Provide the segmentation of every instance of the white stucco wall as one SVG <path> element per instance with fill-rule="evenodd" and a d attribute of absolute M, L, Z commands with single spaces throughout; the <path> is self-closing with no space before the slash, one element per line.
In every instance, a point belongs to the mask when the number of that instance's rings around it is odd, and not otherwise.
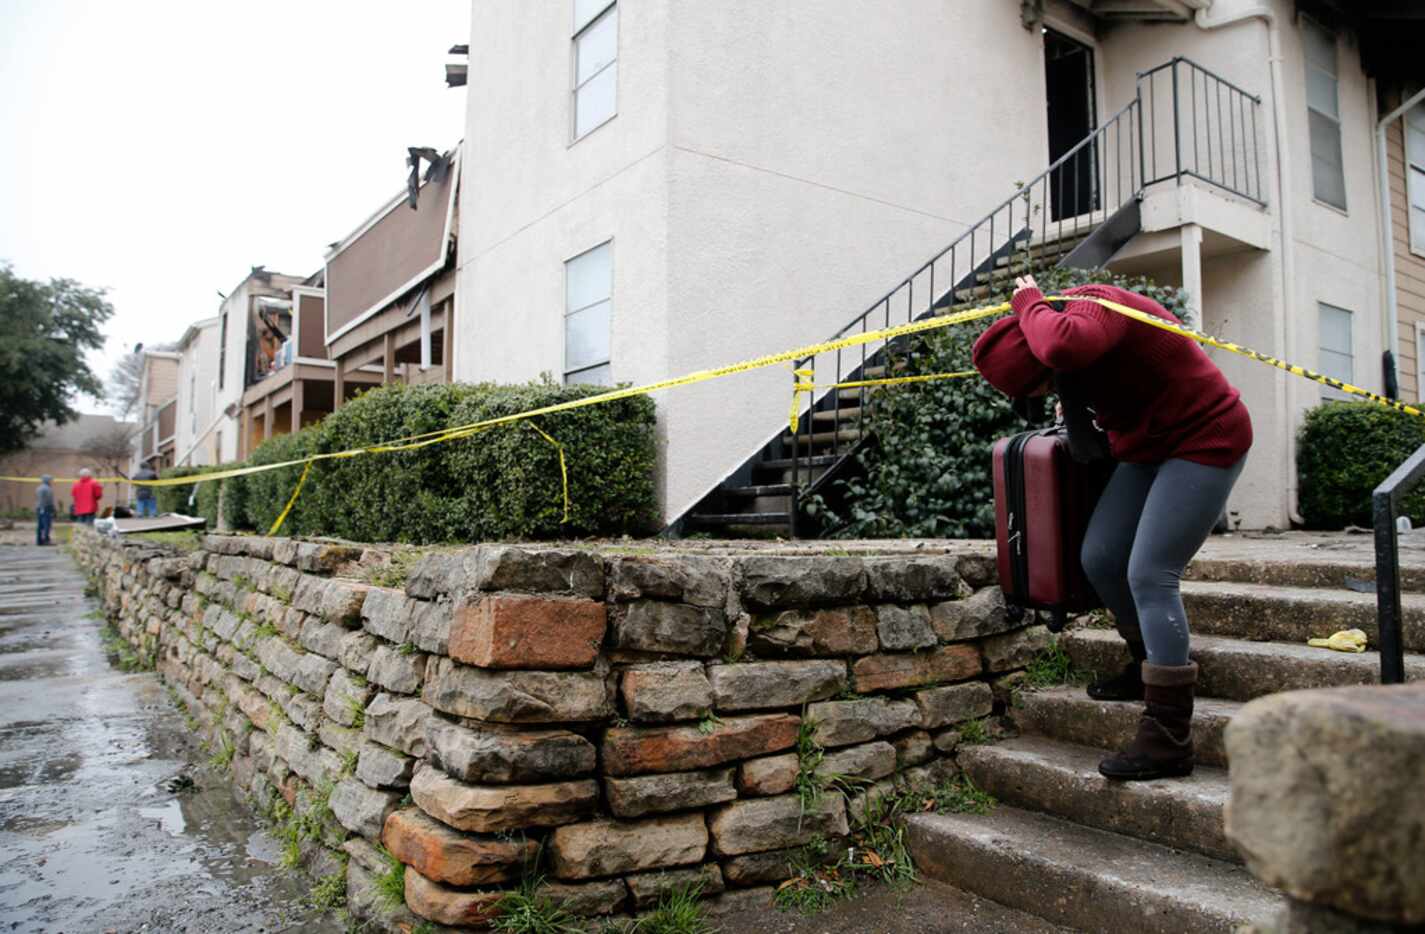
<path fill-rule="evenodd" d="M 474 4 L 461 233 L 457 378 L 513 381 L 563 371 L 564 261 L 611 237 L 614 269 L 612 359 L 615 380 L 638 383 L 824 339 L 1047 165 L 1042 36 L 1021 26 L 1017 4 L 988 0 L 890 5 L 858 0 L 815 7 L 734 0 L 711 4 L 630 3 L 620 8 L 618 117 L 578 143 L 570 143 L 570 3 L 528 4 L 501 0 Z M 1349 212 L 1314 203 L 1311 189 L 1301 36 L 1289 0 L 1274 0 L 1283 53 L 1283 89 L 1272 86 L 1266 29 L 1257 20 L 1207 32 L 1192 24 L 1094 23 L 1064 4 L 1050 3 L 1047 24 L 1094 46 L 1100 121 L 1133 99 L 1138 72 L 1183 55 L 1263 98 L 1256 128 L 1270 249 L 1204 259 L 1204 328 L 1309 366 L 1316 365 L 1318 300 L 1353 310 L 1357 382 L 1380 390 L 1381 314 L 1370 132 L 1373 102 L 1352 40 L 1339 45 L 1340 102 Z M 781 367 L 660 395 L 664 513 L 676 517 L 773 435 L 784 420 L 791 376 Z M 1317 388 L 1252 362 L 1217 354 L 1252 409 L 1258 442 L 1231 506 L 1246 527 L 1286 525 L 1292 481 L 1288 452 L 1301 411 L 1319 401 Z M 1293 231 L 1283 241 L 1273 111 L 1277 90 L 1284 95 Z M 1257 5 L 1249 0 L 1217 0 L 1216 18 Z M 1166 171 L 1170 130 L 1162 120 L 1159 170 Z M 1157 274 L 1167 282 L 1182 275 L 1175 259 Z"/>
<path fill-rule="evenodd" d="M 1345 213 L 1313 199 L 1301 31 L 1290 1 L 1278 0 L 1272 4 L 1282 49 L 1282 89 L 1272 82 L 1267 27 L 1257 18 L 1208 32 L 1194 27 L 1126 25 L 1104 31 L 1098 45 L 1107 98 L 1115 108 L 1133 97 L 1136 74 L 1181 54 L 1263 98 L 1258 118 L 1262 179 L 1270 224 L 1271 252 L 1209 258 L 1204 261 L 1204 326 L 1208 331 L 1312 368 L 1318 366 L 1318 301 L 1352 310 L 1356 383 L 1369 390 L 1383 391 L 1381 356 L 1384 346 L 1379 278 L 1378 214 L 1371 140 L 1374 104 L 1353 37 L 1343 36 L 1338 45 L 1339 100 L 1348 205 Z M 1322 390 L 1313 384 L 1220 351 L 1213 354 L 1252 410 L 1256 437 L 1253 450 L 1230 507 L 1247 527 L 1286 526 L 1295 479 L 1289 452 L 1303 413 L 1322 399 Z M 1277 92 L 1283 100 L 1289 176 L 1283 179 L 1273 119 Z M 1211 12 L 1215 20 L 1262 4 L 1249 0 L 1217 0 Z M 1284 240 L 1281 201 L 1290 198 L 1292 231 Z"/>
<path fill-rule="evenodd" d="M 203 465 L 215 462 L 213 447 L 214 437 L 210 428 L 219 410 L 216 404 L 216 387 L 218 356 L 219 322 L 214 318 L 208 323 L 199 326 L 198 332 L 181 351 L 178 384 L 178 406 L 176 426 L 176 453 L 181 464 Z"/>
<path fill-rule="evenodd" d="M 614 265 L 612 364 L 615 380 L 641 382 L 823 339 L 866 307 L 1047 163 L 1040 38 L 1020 26 L 1016 7 L 998 0 L 889 6 L 864 0 L 814 8 L 740 0 L 715 4 L 632 3 L 620 8 L 618 116 L 585 139 L 569 144 L 570 3 L 518 4 L 507 0 L 473 7 L 469 116 L 462 211 L 457 379 L 519 380 L 562 371 L 563 261 L 612 236 Z M 664 442 L 663 497 L 669 517 L 685 509 L 773 434 L 785 418 L 790 376 L 781 368 L 663 394 L 657 399 Z"/>
<path fill-rule="evenodd" d="M 666 303 L 666 268 L 662 247 L 666 234 L 667 173 L 666 150 L 666 3 L 633 3 L 619 9 L 618 108 L 616 117 L 576 142 L 571 141 L 571 2 L 532 4 L 505 0 L 473 4 L 469 102 L 461 212 L 457 379 L 523 381 L 547 372 L 559 379 L 563 366 L 564 261 L 613 238 L 613 365 L 615 380 L 644 380 L 662 372 L 660 328 Z"/>
<path fill-rule="evenodd" d="M 222 386 L 217 390 L 214 402 L 214 415 L 219 418 L 219 425 L 214 431 L 215 446 L 218 462 L 235 461 L 240 455 L 241 421 L 241 401 L 244 389 L 248 318 L 250 302 L 249 278 L 245 278 L 224 300 L 218 313 L 219 323 L 213 339 L 215 349 L 220 343 L 222 330 L 221 323 L 223 315 L 227 315 L 226 351 L 223 361 Z M 234 416 L 221 415 L 232 405 L 238 414 Z M 216 359 L 213 364 L 216 380 L 218 363 Z"/>

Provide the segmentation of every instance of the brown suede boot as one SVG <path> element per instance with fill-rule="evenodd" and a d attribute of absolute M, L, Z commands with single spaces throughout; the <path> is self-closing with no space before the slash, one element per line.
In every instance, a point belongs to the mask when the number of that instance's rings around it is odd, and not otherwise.
<path fill-rule="evenodd" d="M 1143 662 L 1142 671 L 1146 705 L 1134 740 L 1122 751 L 1103 760 L 1099 767 L 1100 773 L 1109 779 L 1129 781 L 1186 776 L 1193 771 L 1195 756 L 1191 733 L 1194 693 L 1198 672 L 1197 663 L 1180 666 L 1160 666 Z"/>
<path fill-rule="evenodd" d="M 1113 701 L 1142 700 L 1144 696 L 1144 687 L 1141 675 L 1141 666 L 1146 660 L 1146 650 L 1142 641 L 1128 639 L 1127 643 L 1132 660 L 1116 675 L 1108 678 L 1097 678 L 1086 687 L 1087 694 L 1091 699 Z"/>

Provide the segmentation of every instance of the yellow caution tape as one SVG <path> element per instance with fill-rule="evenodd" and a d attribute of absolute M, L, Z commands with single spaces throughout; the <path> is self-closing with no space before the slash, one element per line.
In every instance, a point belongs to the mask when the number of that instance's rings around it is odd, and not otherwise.
<path fill-rule="evenodd" d="M 1124 305 L 1100 298 L 1087 296 L 1055 296 L 1055 300 L 1072 301 L 1091 300 L 1111 310 L 1153 327 L 1183 336 L 1200 343 L 1241 355 L 1307 379 L 1414 416 L 1425 416 L 1425 411 L 1302 367 L 1292 364 L 1232 342 L 1219 339 Z"/>
<path fill-rule="evenodd" d="M 978 372 L 974 370 L 934 374 L 846 381 L 830 384 L 816 384 L 813 378 L 814 370 L 802 368 L 793 370 L 794 380 L 789 421 L 792 434 L 797 434 L 800 418 L 800 398 L 802 394 L 824 389 L 837 389 L 888 386 L 973 377 L 979 376 Z"/>
<path fill-rule="evenodd" d="M 1367 643 L 1367 636 L 1365 632 L 1359 629 L 1351 629 L 1336 632 L 1328 638 L 1317 638 L 1309 639 L 1307 644 L 1312 647 L 1328 648 L 1335 651 L 1353 653 L 1362 653 L 1366 651 Z"/>
<path fill-rule="evenodd" d="M 948 315 L 931 317 L 896 326 L 855 334 L 638 386 L 627 387 L 465 425 L 423 433 L 380 444 L 254 466 L 237 467 L 198 475 L 142 480 L 119 477 L 94 478 L 101 483 L 124 483 L 152 487 L 185 486 L 212 480 L 221 480 L 304 464 L 303 476 L 274 530 L 289 511 L 312 462 L 415 449 L 464 438 L 492 428 L 544 415 L 566 412 L 808 358 L 829 352 L 948 327 L 1005 313 L 1011 309 L 1007 302 Z M 1243 356 L 1333 388 L 1415 416 L 1425 416 L 1425 411 L 1228 341 L 1222 340 L 1112 301 L 1091 296 L 1049 296 L 1052 301 L 1092 301 L 1142 323 Z M 834 385 L 844 388 L 930 381 L 974 375 L 971 371 L 854 381 Z M 812 370 L 796 370 L 790 423 L 796 429 L 800 394 L 824 387 L 811 382 Z M 562 447 L 535 425 L 535 429 L 559 450 L 565 489 L 566 517 L 568 512 L 567 468 Z M 0 476 L 0 480 L 30 483 L 40 483 L 39 477 Z M 59 477 L 53 482 L 74 482 L 75 478 Z"/>
<path fill-rule="evenodd" d="M 555 447 L 559 458 L 563 491 L 563 500 L 564 508 L 562 522 L 567 523 L 570 517 L 570 501 L 567 466 L 563 446 L 546 432 L 530 420 L 523 423 L 531 428 L 547 441 Z"/>
<path fill-rule="evenodd" d="M 305 466 L 294 490 L 288 502 L 270 529 L 268 535 L 274 536 L 282 526 L 294 505 L 311 469 L 312 463 L 308 462 Z"/>
<path fill-rule="evenodd" d="M 319 454 L 268 464 L 233 468 L 191 476 L 139 481 L 123 477 L 94 478 L 99 482 L 120 482 L 152 487 L 185 486 L 200 482 L 226 479 L 323 460 L 348 458 L 368 454 L 408 450 L 467 437 L 481 431 L 543 415 L 557 414 L 738 374 L 824 353 L 938 329 L 1001 314 L 1009 310 L 1008 302 L 944 316 L 934 317 L 809 345 L 638 386 L 627 387 L 469 424 L 414 435 L 375 445 Z M 38 483 L 39 477 L 7 477 L 1 479 Z M 74 478 L 54 478 L 55 482 L 72 482 Z"/>

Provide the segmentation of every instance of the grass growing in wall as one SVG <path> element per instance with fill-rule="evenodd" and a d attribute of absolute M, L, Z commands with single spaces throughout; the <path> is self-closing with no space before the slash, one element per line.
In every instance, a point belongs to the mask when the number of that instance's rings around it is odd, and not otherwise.
<path fill-rule="evenodd" d="M 962 745 L 978 745 L 990 742 L 991 738 L 987 718 L 966 721 L 958 727 Z"/>
<path fill-rule="evenodd" d="M 705 915 L 702 899 L 702 882 L 668 889 L 661 894 L 654 910 L 638 921 L 638 934 L 711 934 L 715 929 Z"/>
<path fill-rule="evenodd" d="M 812 916 L 825 910 L 837 901 L 854 897 L 857 887 L 855 875 L 846 871 L 830 858 L 833 846 L 824 836 L 819 835 L 798 850 L 789 864 L 793 876 L 778 887 L 773 903 L 781 910 Z"/>
<path fill-rule="evenodd" d="M 365 721 L 365 707 L 358 698 L 349 695 L 344 698 L 344 703 L 352 718 L 352 729 L 363 729 Z"/>
<path fill-rule="evenodd" d="M 405 865 L 382 847 L 380 852 L 388 867 L 375 878 L 376 899 L 380 906 L 390 911 L 403 907 L 405 903 Z"/>
<path fill-rule="evenodd" d="M 111 665 L 126 673 L 150 670 L 153 666 L 149 660 L 134 651 L 122 634 L 111 624 L 107 624 L 98 631 Z"/>
<path fill-rule="evenodd" d="M 1076 670 L 1071 659 L 1056 640 L 1035 658 L 1026 669 L 1025 685 L 1032 688 L 1041 688 L 1080 683 L 1085 680 L 1084 675 Z"/>
<path fill-rule="evenodd" d="M 227 769 L 231 764 L 235 754 L 235 746 L 225 732 L 220 732 L 218 738 L 215 751 L 210 757 L 209 763 L 216 768 Z"/>
<path fill-rule="evenodd" d="M 988 813 L 997 803 L 993 797 L 977 788 L 969 778 L 962 774 L 935 784 L 904 785 L 881 795 L 870 794 L 858 818 L 854 821 L 849 844 L 838 858 L 831 860 L 832 845 L 821 837 L 801 848 L 788 866 L 793 875 L 778 888 L 773 902 L 779 909 L 815 915 L 837 901 L 855 896 L 861 882 L 886 884 L 897 890 L 907 888 L 918 879 L 907 845 L 904 818 L 917 813 Z"/>
<path fill-rule="evenodd" d="M 824 758 L 824 749 L 815 739 L 816 723 L 807 716 L 804 708 L 798 732 L 796 750 L 798 762 L 798 771 L 794 786 L 799 802 L 802 815 L 817 804 L 826 788 L 827 783 L 820 771 Z"/>
<path fill-rule="evenodd" d="M 313 907 L 323 910 L 336 910 L 345 907 L 347 897 L 346 874 L 340 871 L 323 877 L 316 882 L 309 893 L 309 902 Z"/>
<path fill-rule="evenodd" d="M 164 531 L 133 533 L 125 534 L 124 539 L 151 542 L 172 547 L 183 553 L 190 553 L 200 549 L 202 545 L 201 537 L 198 532 L 189 530 L 183 531 Z"/>
<path fill-rule="evenodd" d="M 389 554 L 387 563 L 368 568 L 365 575 L 366 582 L 380 587 L 391 588 L 404 588 L 412 570 L 421 557 L 421 552 L 409 549 L 400 549 Z"/>
<path fill-rule="evenodd" d="M 580 921 L 552 899 L 539 891 L 544 879 L 537 876 L 526 876 L 519 886 L 502 897 L 496 905 L 497 916 L 491 921 L 491 929 L 502 934 L 577 934 L 586 930 Z"/>

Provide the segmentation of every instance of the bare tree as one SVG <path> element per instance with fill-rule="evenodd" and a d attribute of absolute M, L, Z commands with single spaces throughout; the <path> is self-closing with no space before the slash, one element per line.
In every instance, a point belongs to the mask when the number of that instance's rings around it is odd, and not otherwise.
<path fill-rule="evenodd" d="M 114 412 L 121 419 L 126 420 L 131 417 L 138 406 L 144 363 L 144 344 L 138 344 L 133 352 L 123 355 L 111 370 L 108 381 L 109 393 L 113 401 Z M 149 350 L 164 352 L 175 350 L 178 345 L 170 343 L 152 345 Z"/>
<path fill-rule="evenodd" d="M 81 451 L 86 458 L 92 461 L 101 473 L 119 476 L 127 476 L 126 470 L 132 450 L 130 436 L 131 428 L 116 425 L 90 436 L 82 445 Z"/>

